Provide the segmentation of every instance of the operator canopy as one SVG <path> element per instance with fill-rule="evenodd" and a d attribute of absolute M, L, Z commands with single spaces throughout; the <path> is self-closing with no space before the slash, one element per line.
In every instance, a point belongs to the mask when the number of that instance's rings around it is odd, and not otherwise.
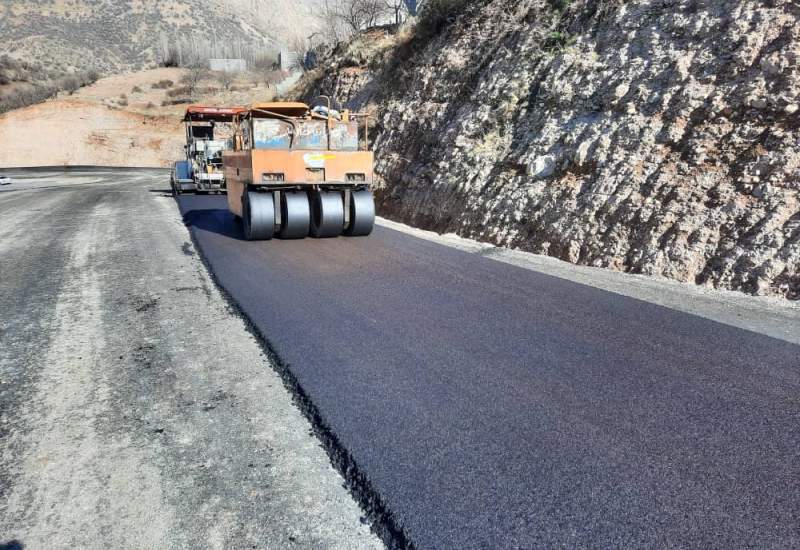
<path fill-rule="evenodd" d="M 236 116 L 247 111 L 247 109 L 240 107 L 215 107 L 196 105 L 192 105 L 187 108 L 184 118 L 184 122 L 233 122 Z"/>

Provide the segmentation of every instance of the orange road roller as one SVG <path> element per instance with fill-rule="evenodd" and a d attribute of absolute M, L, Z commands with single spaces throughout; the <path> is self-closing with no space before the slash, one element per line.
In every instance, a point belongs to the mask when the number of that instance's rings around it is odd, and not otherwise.
<path fill-rule="evenodd" d="M 233 149 L 222 153 L 229 209 L 236 216 L 242 220 L 245 238 L 249 240 L 264 240 L 273 238 L 298 239 L 308 237 L 366 236 L 372 232 L 375 220 L 375 204 L 370 188 L 373 181 L 373 153 L 368 150 L 368 119 L 366 115 L 334 110 L 324 106 L 310 108 L 307 104 L 294 102 L 258 103 L 236 115 Z"/>

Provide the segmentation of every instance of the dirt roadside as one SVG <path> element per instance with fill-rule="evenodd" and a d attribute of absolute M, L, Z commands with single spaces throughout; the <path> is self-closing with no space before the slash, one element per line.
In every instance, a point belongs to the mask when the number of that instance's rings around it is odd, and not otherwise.
<path fill-rule="evenodd" d="M 0 545 L 16 540 L 25 548 L 65 547 L 188 548 L 381 548 L 337 474 L 259 346 L 213 285 L 195 252 L 171 198 L 163 192 L 164 173 L 105 173 L 65 175 L 42 172 L 25 176 L 15 192 L 0 193 L 0 283 L 0 383 Z"/>

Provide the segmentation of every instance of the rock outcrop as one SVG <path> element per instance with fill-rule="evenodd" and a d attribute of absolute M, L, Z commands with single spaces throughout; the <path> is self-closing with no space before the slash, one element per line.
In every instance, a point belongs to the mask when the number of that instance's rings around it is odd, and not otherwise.
<path fill-rule="evenodd" d="M 382 214 L 420 227 L 472 237 L 577 263 L 668 277 L 715 287 L 800 300 L 800 5 L 794 0 L 574 0 L 495 0 L 473 3 L 430 39 L 413 30 L 398 34 L 390 47 L 373 32 L 335 50 L 298 93 L 308 97 L 324 91 L 346 99 L 352 108 L 374 110 L 378 121 L 374 135 L 379 181 L 378 198 Z"/>

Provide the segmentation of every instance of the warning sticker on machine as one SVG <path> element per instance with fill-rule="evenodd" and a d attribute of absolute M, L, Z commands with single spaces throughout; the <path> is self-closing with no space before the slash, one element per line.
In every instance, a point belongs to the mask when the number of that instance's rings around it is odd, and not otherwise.
<path fill-rule="evenodd" d="M 335 155 L 318 153 L 308 153 L 304 155 L 304 161 L 307 167 L 314 168 L 325 168 L 325 160 L 330 160 L 335 158 Z"/>

